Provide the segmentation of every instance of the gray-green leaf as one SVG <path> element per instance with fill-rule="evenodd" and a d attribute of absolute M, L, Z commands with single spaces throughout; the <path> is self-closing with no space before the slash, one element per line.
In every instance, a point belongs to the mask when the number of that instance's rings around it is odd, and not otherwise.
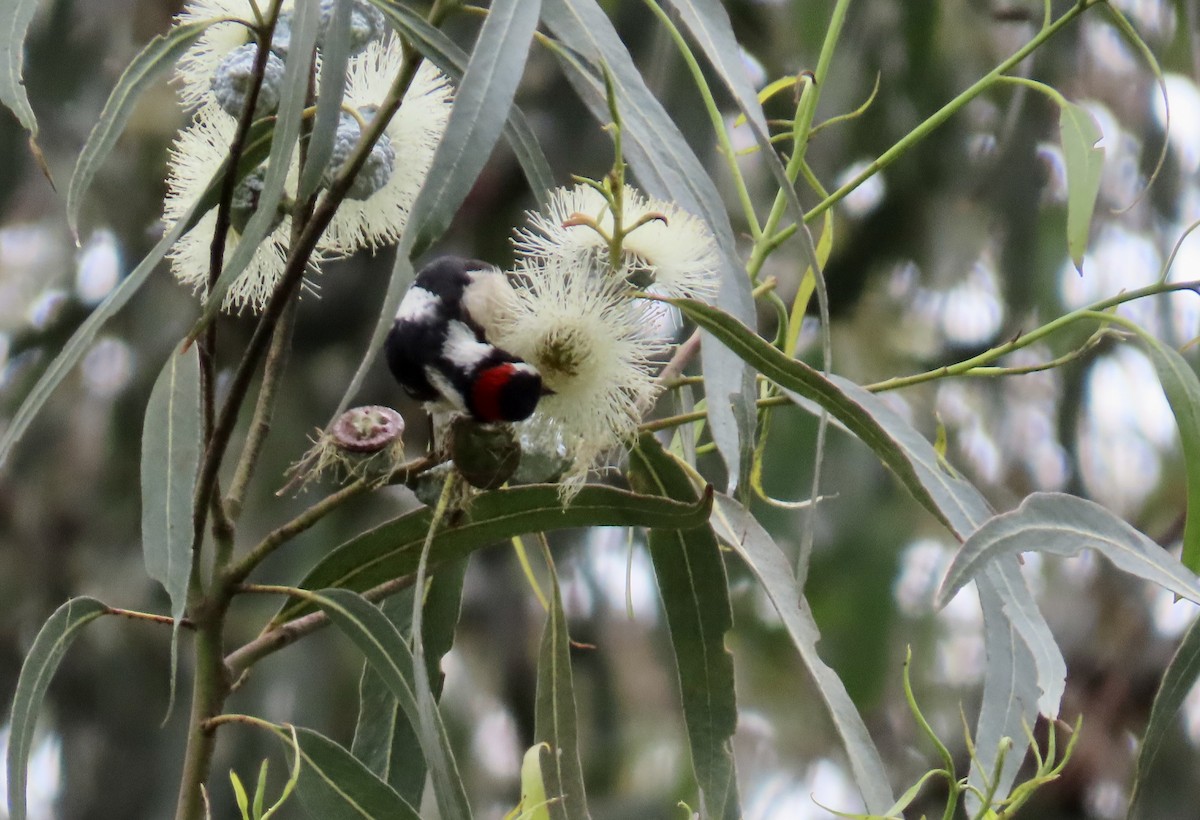
<path fill-rule="evenodd" d="M 576 706 L 570 657 L 570 644 L 557 574 L 551 566 L 552 599 L 540 647 L 535 707 L 535 743 L 546 743 L 550 748 L 541 768 L 547 796 L 553 800 L 547 807 L 551 820 L 585 820 L 590 817 L 587 806 L 579 750 Z"/>
<path fill-rule="evenodd" d="M 445 729 L 436 708 L 423 720 L 414 690 L 413 655 L 401 635 L 382 612 L 357 594 L 345 590 L 327 589 L 318 594 L 316 602 L 335 626 L 354 642 L 391 690 L 413 726 L 417 727 L 417 735 L 428 767 L 441 816 L 458 820 L 468 820 L 471 816 L 469 805 Z"/>
<path fill-rule="evenodd" d="M 92 598 L 80 597 L 68 601 L 59 608 L 42 627 L 23 663 L 14 695 L 11 715 L 7 760 L 8 806 L 10 820 L 26 820 L 26 792 L 28 759 L 33 743 L 35 722 L 49 684 L 67 649 L 77 636 L 82 627 L 110 611 L 106 605 Z"/>
<path fill-rule="evenodd" d="M 650 552 L 674 650 L 683 709 L 695 774 L 708 817 L 736 820 L 741 817 L 732 747 L 737 718 L 732 657 L 725 645 L 725 635 L 733 625 L 725 568 L 713 528 L 706 522 L 701 526 L 685 530 L 650 530 L 648 536 Z M 651 434 L 644 434 L 630 456 L 630 482 L 644 493 L 689 500 L 697 498 L 687 474 Z"/>
<path fill-rule="evenodd" d="M 1074 555 L 1084 549 L 1094 549 L 1123 571 L 1152 582 L 1182 597 L 1200 603 L 1200 579 L 1159 545 L 1102 506 L 1090 501 L 1062 493 L 1035 493 L 1026 498 L 1016 510 L 993 517 L 967 539 L 950 566 L 938 594 L 938 603 L 943 604 L 996 558 L 1031 551 L 1068 556 Z"/>
<path fill-rule="evenodd" d="M 821 658 L 817 650 L 820 634 L 806 599 L 797 585 L 789 562 L 766 530 L 736 500 L 724 495 L 717 495 L 711 521 L 717 535 L 738 554 L 757 578 L 780 617 L 805 666 L 815 683 L 842 743 L 856 783 L 869 812 L 884 815 L 894 802 L 883 762 L 841 679 Z"/>
<path fill-rule="evenodd" d="M 296 735 L 303 763 L 300 777 L 296 786 L 296 796 L 311 820 L 377 820 L 381 818 L 400 820 L 421 820 L 417 810 L 336 742 L 310 729 L 296 727 Z M 289 734 L 280 731 L 280 738 L 288 749 L 292 750 L 292 740 Z"/>
<path fill-rule="evenodd" d="M 1068 193 L 1067 230 L 1068 249 L 1076 269 L 1082 272 L 1083 258 L 1087 245 L 1091 221 L 1099 191 L 1104 159 L 1104 149 L 1095 146 L 1103 135 L 1095 120 L 1086 108 L 1060 98 L 1060 133 L 1064 155 Z"/>
<path fill-rule="evenodd" d="M 148 575 L 163 585 L 171 600 L 171 614 L 175 621 L 172 631 L 171 668 L 171 700 L 173 704 L 179 625 L 186 609 L 193 534 L 193 508 L 196 479 L 202 448 L 199 351 L 194 346 L 184 353 L 172 353 L 159 375 L 152 390 L 144 418 L 141 461 L 142 537 L 143 555 Z"/>
<path fill-rule="evenodd" d="M 1166 741 L 1176 726 L 1176 718 L 1186 698 L 1200 677 L 1200 621 L 1193 621 L 1166 670 L 1154 700 L 1145 732 L 1140 745 L 1128 814 L 1131 819 L 1145 816 L 1142 804 L 1147 780 L 1157 757 Z"/>
<path fill-rule="evenodd" d="M 22 77 L 25 41 L 31 23 L 37 8 L 37 0 L 7 0 L 0 8 L 0 102 L 12 110 L 33 141 L 37 137 L 38 127 L 34 113 L 29 103 Z"/>

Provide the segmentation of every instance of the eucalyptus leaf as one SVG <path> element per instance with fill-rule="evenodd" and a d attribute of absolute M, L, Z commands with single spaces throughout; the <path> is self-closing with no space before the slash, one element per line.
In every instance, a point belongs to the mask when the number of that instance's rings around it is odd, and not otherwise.
<path fill-rule="evenodd" d="M 204 33 L 212 21 L 201 21 L 173 26 L 166 35 L 155 36 L 138 54 L 123 72 L 105 104 L 80 153 L 68 186 L 66 207 L 68 226 L 78 242 L 79 217 L 84 197 L 100 167 L 104 164 L 125 127 L 142 92 L 158 81 L 163 73 L 174 66 L 177 59 Z"/>
<path fill-rule="evenodd" d="M 425 782 L 426 771 L 416 731 L 385 681 L 369 662 L 364 661 L 359 687 L 359 712 L 350 752 L 369 769 L 390 785 L 409 802 L 419 805 Z M 407 629 L 411 614 L 411 589 L 385 599 L 380 605 L 381 611 L 402 634 Z"/>
<path fill-rule="evenodd" d="M 38 0 L 6 0 L 0 7 L 0 101 L 13 112 L 22 126 L 30 135 L 31 145 L 38 135 L 38 126 L 35 115 L 29 103 L 22 76 L 24 59 L 25 42 L 29 28 L 37 9 Z"/>
<path fill-rule="evenodd" d="M 815 685 L 841 741 L 853 775 L 868 812 L 885 815 L 894 803 L 885 766 L 862 720 L 841 679 L 821 658 L 817 650 L 820 634 L 806 598 L 798 587 L 789 562 L 774 540 L 743 506 L 729 496 L 717 494 L 711 520 L 718 536 L 734 550 L 750 569 L 775 608 Z"/>
<path fill-rule="evenodd" d="M 1146 345 L 1178 427 L 1187 482 L 1187 515 L 1183 539 L 1182 563 L 1193 572 L 1200 573 L 1200 383 L 1194 370 L 1180 354 L 1147 333 L 1140 333 L 1140 337 Z"/>
<path fill-rule="evenodd" d="M 675 654 L 681 698 L 695 775 L 708 817 L 736 820 L 741 817 L 732 747 L 737 718 L 732 657 L 725 645 L 725 635 L 733 625 L 725 567 L 713 529 L 708 523 L 686 530 L 651 529 L 648 534 L 649 548 Z M 642 492 L 680 499 L 697 498 L 685 469 L 649 434 L 643 434 L 630 456 L 630 482 Z"/>
<path fill-rule="evenodd" d="M 402 636 L 380 610 L 355 593 L 337 589 L 327 589 L 315 596 L 318 604 L 337 628 L 353 641 L 389 687 L 413 726 L 417 727 L 417 734 L 430 774 L 441 817 L 469 820 L 471 816 L 470 808 L 444 726 L 436 708 L 423 714 L 415 690 L 413 655 Z"/>
<path fill-rule="evenodd" d="M 740 262 L 729 216 L 717 188 L 667 112 L 650 91 L 613 26 L 595 0 L 546 0 L 543 20 L 560 41 L 590 64 L 590 69 L 564 53 L 559 55 L 568 77 L 599 123 L 609 122 L 608 106 L 599 66 L 606 66 L 613 81 L 624 126 L 623 143 L 630 163 L 642 187 L 653 196 L 675 202 L 685 210 L 703 219 L 712 231 L 723 260 L 718 301 L 745 324 L 753 323 L 755 314 L 748 275 Z M 731 488 L 747 473 L 752 456 L 755 418 L 753 376 L 745 365 L 722 346 L 702 341 L 701 354 L 711 434 L 725 463 Z"/>
<path fill-rule="evenodd" d="M 421 820 L 418 811 L 339 744 L 311 729 L 295 727 L 303 770 L 294 790 L 301 805 L 311 820 Z M 292 750 L 291 736 L 280 731 L 280 739 Z"/>
<path fill-rule="evenodd" d="M 646 526 L 665 528 L 695 527 L 708 519 L 709 500 L 692 504 L 645 496 L 602 486 L 585 486 L 566 509 L 562 505 L 557 485 L 532 485 L 488 492 L 477 496 L 461 521 L 444 522 L 435 535 L 432 550 L 431 567 L 460 558 L 481 547 L 511 539 L 515 535 L 565 528 L 599 526 Z M 416 572 L 421 549 L 432 518 L 432 511 L 426 507 L 396 518 L 358 536 L 330 551 L 309 571 L 299 585 L 307 589 L 335 587 L 359 591 Z M 274 619 L 275 625 L 312 610 L 311 604 L 287 604 Z"/>
<path fill-rule="evenodd" d="M 141 460 L 142 538 L 143 556 L 148 576 L 162 584 L 170 599 L 173 620 L 171 651 L 171 704 L 174 700 L 179 624 L 186 610 L 192 558 L 194 495 L 202 448 L 199 350 L 194 346 L 184 353 L 172 353 L 154 384 L 144 417 Z"/>
<path fill-rule="evenodd" d="M 995 559 L 1028 551 L 1070 556 L 1084 549 L 1095 549 L 1120 570 L 1152 582 L 1184 598 L 1200 604 L 1200 579 L 1159 545 L 1102 506 L 1090 501 L 1062 493 L 1034 493 L 1026 498 L 1016 510 L 993 517 L 967 539 L 949 567 L 938 594 L 938 604 L 943 604 Z"/>
<path fill-rule="evenodd" d="M 1186 699 L 1200 677 L 1200 619 L 1189 627 L 1174 656 L 1165 671 L 1160 685 L 1155 695 L 1149 718 L 1139 748 L 1128 814 L 1129 818 L 1147 817 L 1143 804 L 1148 780 L 1158 756 L 1172 733 L 1178 731 L 1177 717 Z"/>
<path fill-rule="evenodd" d="M 1096 146 L 1103 135 L 1093 116 L 1086 108 L 1059 97 L 1060 109 L 1060 134 L 1064 156 L 1068 194 L 1067 211 L 1067 234 L 1069 252 L 1076 269 L 1082 273 L 1083 258 L 1087 245 L 1091 221 L 1100 187 L 1104 158 L 1104 149 Z"/>
<path fill-rule="evenodd" d="M 405 257 L 421 252 L 444 233 L 487 161 L 509 115 L 516 90 L 522 76 L 541 7 L 541 0 L 512 0 L 492 7 L 481 29 L 455 97 L 445 134 L 435 153 L 429 174 L 413 205 L 398 254 Z"/>
<path fill-rule="evenodd" d="M 12 820 L 26 820 L 26 793 L 29 758 L 33 743 L 36 719 L 51 680 L 71 643 L 78 637 L 81 628 L 97 618 L 110 613 L 110 609 L 98 600 L 86 596 L 69 600 L 57 609 L 39 631 L 23 663 L 16 685 L 9 722 L 10 730 L 7 753 L 8 817 Z"/>
<path fill-rule="evenodd" d="M 576 703 L 570 656 L 570 642 L 557 574 L 552 565 L 550 576 L 552 595 L 539 653 L 535 709 L 534 739 L 537 744 L 546 744 L 547 750 L 539 779 L 553 800 L 547 807 L 550 820 L 583 820 L 589 818 L 579 751 Z"/>
<path fill-rule="evenodd" d="M 307 153 L 298 186 L 297 199 L 305 200 L 317 191 L 331 159 L 347 83 L 347 66 L 350 50 L 350 29 L 353 6 L 351 0 L 335 0 L 334 12 L 322 42 L 321 55 L 321 71 L 312 131 L 308 140 Z"/>
<path fill-rule="evenodd" d="M 395 29 L 405 35 L 416 49 L 454 80 L 461 80 L 470 57 L 454 41 L 407 6 L 397 0 L 370 0 L 388 18 Z M 544 153 L 527 119 L 520 109 L 514 104 L 505 123 L 504 134 L 524 172 L 531 190 L 540 207 L 547 203 L 547 193 L 554 186 L 553 175 Z"/>
<path fill-rule="evenodd" d="M 881 399 L 843 377 L 825 376 L 800 361 L 791 359 L 727 314 L 697 302 L 678 300 L 674 302 L 696 323 L 711 330 L 718 338 L 780 387 L 784 394 L 800 405 L 817 404 L 853 435 L 868 445 L 902 482 L 908 491 L 955 535 L 964 540 L 993 515 L 985 500 L 971 484 L 942 465 L 934 447 Z M 983 774 L 991 775 L 1000 737 L 1023 738 L 1023 723 L 1032 724 L 1039 710 L 1050 716 L 1057 715 L 1065 686 L 1066 664 L 1012 555 L 975 578 L 982 599 L 989 598 L 984 618 L 1001 620 L 984 632 L 990 662 L 984 686 L 984 704 L 977 729 L 978 763 L 972 765 L 972 781 L 977 783 Z M 1015 775 L 1018 762 L 1006 764 L 996 794 L 1006 795 Z M 1012 686 L 1021 686 L 1023 692 L 1035 680 L 1036 693 L 1008 709 Z M 1016 676 L 1025 676 L 1018 685 Z"/>

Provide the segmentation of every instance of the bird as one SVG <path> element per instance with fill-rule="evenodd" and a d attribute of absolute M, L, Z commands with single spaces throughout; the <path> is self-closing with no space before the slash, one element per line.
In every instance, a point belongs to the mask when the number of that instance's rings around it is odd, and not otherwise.
<path fill-rule="evenodd" d="M 529 363 L 488 341 L 488 331 L 494 329 L 512 290 L 503 272 L 483 261 L 443 255 L 421 268 L 401 303 L 385 343 L 385 355 L 392 375 L 412 398 L 425 403 L 443 403 L 481 423 L 517 422 L 531 417 L 544 391 L 540 373 Z"/>

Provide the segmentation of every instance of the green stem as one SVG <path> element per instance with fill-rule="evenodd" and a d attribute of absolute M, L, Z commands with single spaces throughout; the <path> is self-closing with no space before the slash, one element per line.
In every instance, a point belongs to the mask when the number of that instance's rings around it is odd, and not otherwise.
<path fill-rule="evenodd" d="M 824 86 L 849 7 L 849 0 L 838 0 L 831 17 L 818 59 L 817 68 L 811 80 L 806 82 L 797 109 L 793 126 L 793 150 L 785 169 L 788 180 L 794 184 L 802 168 L 821 90 Z M 752 279 L 756 278 L 769 253 L 780 243 L 774 239 L 787 207 L 787 195 L 782 191 L 778 191 L 763 229 L 767 244 L 756 243 L 746 267 Z"/>
<path fill-rule="evenodd" d="M 1105 0 L 1082 0 L 1057 19 L 1045 26 L 1024 46 L 949 102 L 911 131 L 853 178 L 836 190 L 805 214 L 805 222 L 811 222 L 872 176 L 889 165 L 918 142 L 923 139 L 969 102 L 989 88 L 1000 76 L 1008 72 L 1088 9 Z"/>
<path fill-rule="evenodd" d="M 1139 289 L 1120 294 L 1068 313 L 1014 340 L 952 365 L 904 377 L 898 377 L 864 386 L 870 391 L 879 392 L 912 386 L 948 376 L 961 375 L 1042 339 L 1075 322 L 1123 303 L 1150 296 L 1184 290 L 1191 290 L 1200 293 L 1200 280 L 1175 283 L 1158 283 Z"/>
<path fill-rule="evenodd" d="M 227 601 L 219 601 L 208 607 L 194 618 L 196 622 L 194 687 L 183 770 L 175 820 L 202 820 L 204 813 L 201 787 L 207 778 L 216 741 L 215 729 L 206 728 L 206 722 L 221 712 L 229 690 L 230 678 L 223 657 L 222 637 Z"/>
<path fill-rule="evenodd" d="M 737 163 L 737 157 L 719 109 L 704 76 L 702 69 L 681 33 L 667 14 L 655 0 L 645 0 L 646 4 L 659 20 L 673 39 L 692 76 L 710 119 L 713 130 L 735 186 L 736 193 L 752 237 L 757 242 L 762 235 L 762 230 L 743 176 Z"/>
<path fill-rule="evenodd" d="M 278 388 L 289 357 L 297 304 L 293 301 L 288 306 L 274 332 L 271 345 L 268 351 L 262 380 L 252 422 L 226 499 L 226 508 L 230 517 L 235 520 L 240 514 L 247 489 L 271 426 Z"/>

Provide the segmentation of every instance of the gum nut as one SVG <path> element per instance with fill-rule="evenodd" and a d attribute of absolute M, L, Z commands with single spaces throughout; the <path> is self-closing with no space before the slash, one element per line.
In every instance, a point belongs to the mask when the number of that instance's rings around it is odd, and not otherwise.
<path fill-rule="evenodd" d="M 382 406 L 364 406 L 351 409 L 342 414 L 335 423 L 331 433 L 334 444 L 340 449 L 351 452 L 366 453 L 378 452 L 401 437 L 405 427 L 404 420 L 396 410 Z"/>
<path fill-rule="evenodd" d="M 468 483 L 479 489 L 489 490 L 499 488 L 511 478 L 518 468 L 521 458 L 521 450 L 511 426 L 506 424 L 481 424 L 465 416 L 458 416 L 452 425 L 450 433 L 450 454 L 459 472 Z"/>

